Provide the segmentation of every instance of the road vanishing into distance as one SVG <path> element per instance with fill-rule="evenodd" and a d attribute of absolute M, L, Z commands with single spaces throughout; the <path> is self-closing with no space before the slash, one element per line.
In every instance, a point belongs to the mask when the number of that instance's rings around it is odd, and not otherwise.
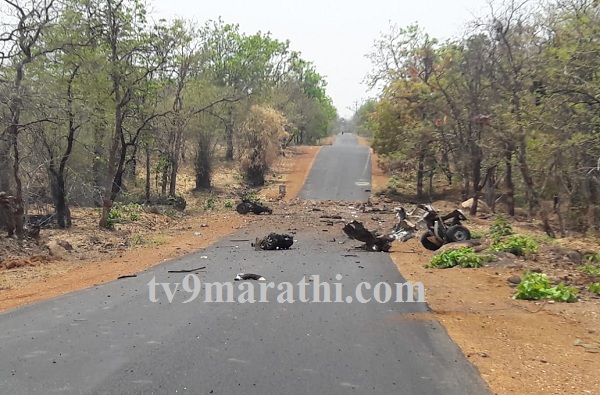
<path fill-rule="evenodd" d="M 406 291 L 388 302 L 345 303 L 359 283 L 388 283 L 392 287 L 405 281 L 386 253 L 348 254 L 347 245 L 329 242 L 320 231 L 305 229 L 291 218 L 289 226 L 299 228 L 293 248 L 285 251 L 256 251 L 246 242 L 231 241 L 259 237 L 271 229 L 247 229 L 204 250 L 158 265 L 131 278 L 127 278 L 0 314 L 0 394 L 246 394 L 259 395 L 282 394 L 445 394 L 485 394 L 489 392 L 477 372 L 447 335 L 443 327 L 428 316 L 426 303 L 397 303 L 395 299 L 408 300 Z M 370 179 L 369 149 L 358 144 L 355 136 L 345 134 L 337 138 L 335 144 L 321 149 L 301 196 L 309 198 L 350 200 L 367 199 Z M 193 300 L 195 284 L 189 273 L 168 273 L 174 270 L 192 269 L 207 266 L 196 274 L 203 284 L 232 282 L 238 272 L 260 273 L 268 282 L 297 284 L 303 280 L 308 300 L 316 300 L 313 286 L 319 284 L 319 300 L 323 300 L 328 282 L 335 302 L 300 302 L 300 285 L 290 288 L 296 303 L 278 299 L 292 295 L 276 289 L 266 288 L 264 302 L 241 303 L 240 299 L 251 285 L 258 289 L 260 281 L 247 282 L 241 291 L 235 286 L 232 302 L 205 302 L 208 291 L 204 290 Z M 372 295 L 362 287 L 365 299 Z"/>

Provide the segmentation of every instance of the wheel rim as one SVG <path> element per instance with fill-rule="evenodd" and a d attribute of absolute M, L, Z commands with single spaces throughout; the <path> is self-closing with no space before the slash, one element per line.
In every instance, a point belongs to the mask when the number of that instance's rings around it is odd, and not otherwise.
<path fill-rule="evenodd" d="M 459 230 L 454 235 L 455 240 L 458 241 L 463 241 L 467 240 L 467 235 L 465 231 Z"/>

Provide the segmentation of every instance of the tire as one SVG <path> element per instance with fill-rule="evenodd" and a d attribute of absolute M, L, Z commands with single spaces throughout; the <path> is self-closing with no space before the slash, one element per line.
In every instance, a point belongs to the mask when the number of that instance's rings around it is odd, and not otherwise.
<path fill-rule="evenodd" d="M 438 243 L 435 243 L 430 240 L 429 241 L 429 237 L 435 237 L 428 233 L 424 233 L 421 237 L 421 243 L 425 249 L 432 251 L 435 251 L 439 249 L 442 245 L 442 243 L 438 241 Z"/>
<path fill-rule="evenodd" d="M 240 214 L 244 215 L 249 213 L 250 212 L 250 208 L 248 204 L 244 202 L 240 203 L 236 206 L 236 211 Z"/>
<path fill-rule="evenodd" d="M 446 233 L 446 237 L 449 242 L 460 242 L 472 239 L 471 238 L 471 235 L 469 230 L 465 227 L 461 225 L 455 225 L 450 227 Z"/>

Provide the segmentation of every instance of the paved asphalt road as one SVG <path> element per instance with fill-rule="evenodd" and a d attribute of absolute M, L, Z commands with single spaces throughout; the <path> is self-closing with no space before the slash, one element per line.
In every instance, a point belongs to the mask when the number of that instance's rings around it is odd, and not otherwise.
<path fill-rule="evenodd" d="M 344 245 L 328 242 L 322 232 L 299 231 L 293 249 L 286 251 L 255 251 L 245 243 L 236 243 L 226 239 L 202 251 L 160 265 L 129 278 L 0 314 L 0 394 L 254 394 L 259 395 L 282 394 L 484 394 L 488 391 L 476 371 L 467 361 L 439 324 L 426 318 L 413 318 L 410 313 L 428 311 L 425 303 L 382 303 L 301 303 L 297 285 L 292 289 L 297 303 L 278 303 L 276 299 L 284 291 L 268 289 L 265 303 L 238 303 L 242 292 L 235 288 L 232 303 L 206 303 L 206 282 L 230 282 L 238 271 L 263 274 L 268 281 L 296 283 L 315 274 L 306 287 L 308 297 L 314 300 L 313 288 L 317 281 L 331 283 L 332 298 L 336 298 L 334 283 L 340 284 L 342 300 L 355 295 L 354 290 L 359 282 L 396 284 L 404 281 L 387 255 L 383 253 L 358 253 L 350 257 Z M 326 164 L 325 174 L 346 174 L 339 180 L 370 179 L 362 173 L 349 173 L 359 170 L 345 160 L 344 152 L 358 152 L 351 136 L 345 136 L 329 150 L 322 150 L 320 154 L 339 158 L 317 158 L 315 165 Z M 186 273 L 167 273 L 168 270 L 208 267 L 197 275 L 204 286 L 196 301 L 182 303 L 191 295 L 180 286 L 169 303 L 165 289 L 157 285 L 155 296 L 158 302 L 151 302 L 148 283 L 155 279 L 157 283 L 181 283 Z M 264 233 L 265 229 L 251 229 L 240 233 L 236 238 L 251 238 Z M 337 198 L 343 198 L 338 191 L 347 187 L 341 184 L 326 187 Z M 316 189 L 310 180 L 315 195 L 327 197 L 326 191 Z M 257 282 L 252 282 L 256 288 L 256 299 L 260 298 Z M 368 290 L 363 291 L 365 298 L 372 297 Z M 316 167 L 310 177 L 321 172 Z"/>
<path fill-rule="evenodd" d="M 369 147 L 358 144 L 357 136 L 350 134 L 338 134 L 333 145 L 322 147 L 315 161 L 299 197 L 305 199 L 325 200 L 364 201 L 370 196 L 371 183 L 371 160 Z"/>

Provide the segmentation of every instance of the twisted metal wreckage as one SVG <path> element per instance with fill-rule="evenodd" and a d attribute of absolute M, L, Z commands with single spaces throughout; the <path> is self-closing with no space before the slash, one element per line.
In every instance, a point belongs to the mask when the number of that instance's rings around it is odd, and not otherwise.
<path fill-rule="evenodd" d="M 388 252 L 394 240 L 405 242 L 415 237 L 418 230 L 423 230 L 420 241 L 424 248 L 434 251 L 439 249 L 443 244 L 471 240 L 470 230 L 461 224 L 468 219 L 461 210 L 457 209 L 443 216 L 429 204 L 419 204 L 408 213 L 403 207 L 396 208 L 396 222 L 390 234 L 380 236 L 377 232 L 367 230 L 361 222 L 355 220 L 345 225 L 343 231 L 349 237 L 365 243 L 361 248 L 370 251 L 379 251 Z"/>

